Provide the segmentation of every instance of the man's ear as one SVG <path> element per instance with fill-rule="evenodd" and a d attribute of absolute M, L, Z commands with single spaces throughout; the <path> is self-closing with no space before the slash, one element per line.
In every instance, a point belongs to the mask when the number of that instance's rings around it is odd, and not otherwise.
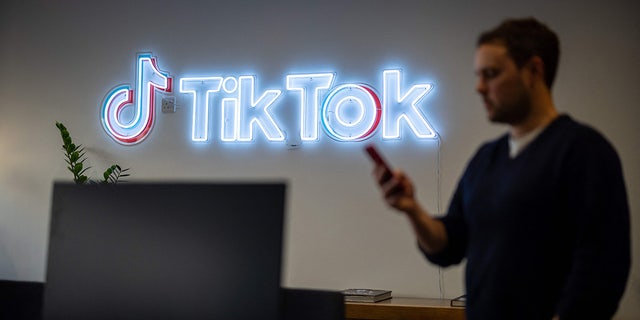
<path fill-rule="evenodd" d="M 545 76 L 544 61 L 538 56 L 534 56 L 528 61 L 527 65 L 532 75 L 539 80 L 544 82 Z"/>

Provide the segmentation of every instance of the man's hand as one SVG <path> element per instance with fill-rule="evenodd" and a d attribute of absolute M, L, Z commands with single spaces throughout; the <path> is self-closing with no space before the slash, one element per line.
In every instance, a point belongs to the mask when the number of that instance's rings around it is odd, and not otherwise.
<path fill-rule="evenodd" d="M 429 213 L 421 207 L 415 197 L 413 183 L 403 171 L 399 170 L 393 171 L 390 176 L 382 165 L 376 165 L 373 171 L 373 174 L 381 189 L 384 198 L 388 205 L 396 209 L 405 213 L 412 225 L 416 234 L 418 242 L 425 252 L 432 253 L 438 252 L 447 245 L 448 240 L 444 224 L 439 220 L 433 219 Z"/>
<path fill-rule="evenodd" d="M 416 214 L 418 204 L 415 199 L 413 183 L 403 171 L 399 170 L 395 170 L 390 177 L 386 175 L 384 167 L 376 165 L 373 172 L 374 176 L 380 187 L 384 198 L 388 205 L 396 209 L 409 214 Z"/>

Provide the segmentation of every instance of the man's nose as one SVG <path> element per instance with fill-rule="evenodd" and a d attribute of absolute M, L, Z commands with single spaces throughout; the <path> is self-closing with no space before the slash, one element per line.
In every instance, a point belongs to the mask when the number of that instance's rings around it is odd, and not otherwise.
<path fill-rule="evenodd" d="M 484 95 L 487 91 L 487 87 L 485 82 L 484 79 L 480 78 L 477 81 L 475 89 L 479 94 Z"/>

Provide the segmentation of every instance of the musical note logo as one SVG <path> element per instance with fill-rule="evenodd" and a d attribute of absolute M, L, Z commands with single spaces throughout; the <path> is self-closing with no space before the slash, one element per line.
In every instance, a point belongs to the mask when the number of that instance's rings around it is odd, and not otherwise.
<path fill-rule="evenodd" d="M 145 139 L 150 133 L 155 121 L 155 92 L 159 91 L 168 93 L 172 92 L 172 79 L 167 72 L 163 72 L 158 68 L 157 59 L 148 52 L 137 55 L 135 90 L 129 85 L 122 84 L 115 87 L 106 95 L 102 108 L 101 116 L 104 129 L 116 142 L 126 145 L 131 145 L 139 143 Z"/>

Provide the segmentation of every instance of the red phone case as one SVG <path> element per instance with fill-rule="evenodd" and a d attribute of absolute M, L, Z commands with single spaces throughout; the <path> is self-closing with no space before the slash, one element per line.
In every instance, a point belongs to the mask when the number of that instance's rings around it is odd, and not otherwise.
<path fill-rule="evenodd" d="M 383 166 L 387 172 L 387 174 L 391 175 L 391 169 L 390 167 L 381 155 L 373 145 L 367 145 L 365 149 L 367 153 L 368 153 L 370 157 L 375 163 Z"/>

